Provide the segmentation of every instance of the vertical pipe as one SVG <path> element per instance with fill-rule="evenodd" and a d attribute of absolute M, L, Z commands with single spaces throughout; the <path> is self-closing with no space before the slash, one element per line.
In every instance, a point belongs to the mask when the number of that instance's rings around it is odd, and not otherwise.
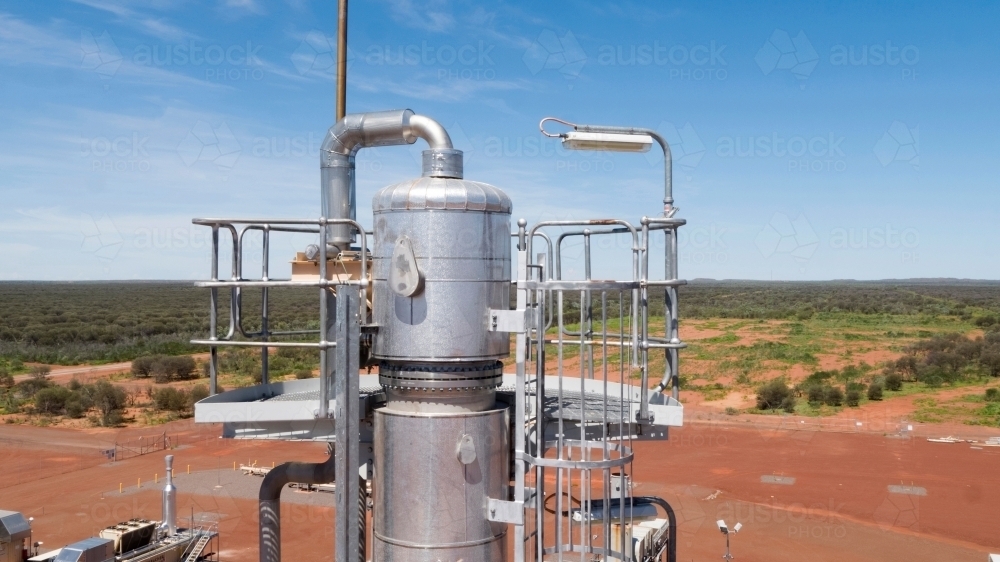
<path fill-rule="evenodd" d="M 526 425 L 525 414 L 526 405 L 525 380 L 526 373 L 525 368 L 526 353 L 529 345 L 527 332 L 518 332 L 516 336 L 516 380 L 514 434 L 515 490 L 517 494 L 513 501 L 524 501 L 525 473 L 526 465 L 522 457 L 525 452 L 525 429 Z M 527 281 L 527 276 L 529 255 L 527 245 L 525 228 L 526 219 L 518 219 L 518 240 L 517 281 Z M 514 525 L 514 562 L 525 562 L 525 525 Z M 516 291 L 516 310 L 523 310 L 527 308 L 527 289 L 519 286 Z"/>
<path fill-rule="evenodd" d="M 262 231 L 263 244 L 262 267 L 262 281 L 269 281 L 269 236 L 270 230 L 269 225 L 264 225 Z M 268 317 L 269 313 L 268 308 L 268 287 L 262 287 L 262 306 L 261 335 L 263 341 L 268 341 Z M 266 346 L 261 348 L 262 376 L 261 384 L 269 384 L 269 350 Z"/>
<path fill-rule="evenodd" d="M 585 325 L 581 324 L 581 333 L 585 332 L 587 338 L 582 338 L 582 341 L 592 338 L 593 330 L 592 307 L 592 298 L 591 291 L 587 290 L 585 293 L 585 300 L 586 306 L 584 319 Z M 591 265 L 591 231 L 585 228 L 584 233 L 585 271 L 585 277 L 589 282 L 592 278 Z M 594 375 L 593 370 L 594 363 L 593 346 L 587 346 L 587 378 L 593 379 Z M 583 357 L 581 354 L 581 364 L 583 364 Z"/>
<path fill-rule="evenodd" d="M 217 340 L 218 318 L 218 288 L 212 287 L 210 290 L 210 340 L 213 341 Z M 212 225 L 212 248 L 211 281 L 218 281 L 218 261 L 219 239 L 219 229 L 218 225 Z M 218 349 L 216 346 L 210 346 L 210 395 L 215 395 L 217 391 Z"/>
<path fill-rule="evenodd" d="M 357 352 L 360 332 L 359 311 L 359 289 L 357 285 L 339 285 L 334 327 L 336 342 L 334 387 L 335 391 L 335 421 L 336 455 L 335 468 L 337 485 L 335 491 L 335 562 L 358 562 L 358 557 L 363 547 L 359 542 L 360 517 L 364 516 L 363 512 L 359 513 L 360 482 L 358 477 L 359 457 L 358 435 L 359 431 L 359 358 Z"/>
<path fill-rule="evenodd" d="M 649 334 L 648 325 L 648 287 L 645 283 L 648 279 L 648 251 L 649 237 L 649 223 L 643 216 L 642 225 L 642 231 L 640 259 L 640 275 L 641 287 L 640 292 L 641 322 L 641 377 L 640 388 L 643 393 L 640 402 L 640 421 L 648 421 L 648 405 L 649 399 L 648 386 L 649 364 L 648 358 L 649 354 L 648 347 Z"/>
<path fill-rule="evenodd" d="M 680 342 L 679 336 L 677 290 L 676 286 L 667 287 L 670 297 L 670 344 L 676 344 Z M 672 396 L 675 400 L 679 398 L 679 369 L 678 360 L 679 350 L 676 347 L 668 349 L 669 353 L 673 378 L 672 383 Z M 676 228 L 669 230 L 671 232 L 670 241 L 671 267 L 671 280 L 676 280 L 678 273 L 677 266 L 678 240 Z"/>
<path fill-rule="evenodd" d="M 332 376 L 329 358 L 329 339 L 332 334 L 331 300 L 330 289 L 324 285 L 328 279 L 327 270 L 327 237 L 328 231 L 326 217 L 320 219 L 320 252 L 319 259 L 320 281 L 320 327 L 321 333 L 320 342 L 320 382 L 319 403 L 316 417 L 323 419 L 327 418 L 329 413 L 330 386 L 329 381 Z"/>
<path fill-rule="evenodd" d="M 346 115 L 346 84 L 347 62 L 347 24 L 348 0 L 339 0 L 338 6 L 337 49 L 337 68 L 336 117 L 335 121 L 339 121 Z"/>
<path fill-rule="evenodd" d="M 545 400 L 545 330 L 539 330 L 537 341 L 536 361 L 534 418 L 535 424 L 535 450 L 533 454 L 538 458 L 544 458 L 546 450 L 545 442 L 546 424 L 544 412 Z M 534 500 L 536 520 L 536 561 L 541 562 L 544 558 L 544 542 L 542 538 L 544 530 L 545 470 L 543 466 L 535 466 L 535 481 L 536 491 Z M 551 291 L 535 290 L 535 296 L 539 310 L 539 322 L 544 308 L 552 306 L 545 297 L 551 298 Z"/>

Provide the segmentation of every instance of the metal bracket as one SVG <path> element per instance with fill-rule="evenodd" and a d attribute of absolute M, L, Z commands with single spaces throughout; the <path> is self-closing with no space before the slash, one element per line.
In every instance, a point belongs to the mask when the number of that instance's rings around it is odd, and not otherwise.
<path fill-rule="evenodd" d="M 520 501 L 507 501 L 488 498 L 487 515 L 488 520 L 492 522 L 507 523 L 517 525 L 524 525 L 524 502 Z"/>
<path fill-rule="evenodd" d="M 525 333 L 529 325 L 527 310 L 523 309 L 513 310 L 502 310 L 490 309 L 490 316 L 489 331 L 497 332 L 518 333 Z"/>

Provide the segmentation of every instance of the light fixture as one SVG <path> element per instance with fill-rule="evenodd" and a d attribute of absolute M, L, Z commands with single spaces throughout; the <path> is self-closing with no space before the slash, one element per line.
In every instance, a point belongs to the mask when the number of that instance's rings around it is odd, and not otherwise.
<path fill-rule="evenodd" d="M 573 150 L 587 150 L 621 152 L 637 152 L 642 153 L 650 151 L 654 138 L 646 134 L 629 134 L 575 131 L 570 131 L 562 135 L 562 143 L 565 148 Z"/>
<path fill-rule="evenodd" d="M 742 527 L 741 523 L 737 522 L 731 531 L 724 520 L 717 520 L 717 525 L 720 530 L 726 537 L 726 553 L 722 558 L 728 562 L 730 562 L 733 558 L 730 551 L 730 536 L 738 533 Z"/>

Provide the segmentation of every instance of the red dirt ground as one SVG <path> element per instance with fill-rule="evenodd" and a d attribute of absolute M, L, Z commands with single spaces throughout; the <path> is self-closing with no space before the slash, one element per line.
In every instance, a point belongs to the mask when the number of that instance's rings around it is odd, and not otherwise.
<path fill-rule="evenodd" d="M 1000 551 L 1000 539 L 991 522 L 1000 503 L 1000 489 L 994 476 L 1000 461 L 1000 449 L 972 449 L 966 444 L 934 444 L 921 439 L 890 439 L 881 435 L 779 430 L 772 425 L 734 420 L 706 423 L 692 419 L 688 426 L 673 431 L 670 441 L 637 443 L 633 471 L 636 494 L 664 495 L 675 507 L 679 520 L 679 559 L 713 561 L 723 554 L 724 542 L 713 522 L 719 518 L 745 525 L 733 541 L 733 554 L 743 561 L 880 561 L 983 560 L 987 551 Z M 109 464 L 98 452 L 117 439 L 152 433 L 148 430 L 75 430 L 0 425 L 0 507 L 35 517 L 33 538 L 52 548 L 93 535 L 99 528 L 129 517 L 159 518 L 161 484 L 152 484 L 153 473 L 163 473 L 162 452 Z M 289 459 L 321 460 L 326 452 L 319 444 L 219 440 L 217 428 L 183 420 L 157 429 L 179 437 L 181 447 L 173 451 L 178 471 L 216 470 L 252 460 L 264 465 Z M 256 560 L 256 502 L 203 490 L 180 490 L 179 515 L 184 516 L 192 505 L 197 511 L 220 512 L 222 560 Z M 328 508 L 288 504 L 282 511 L 284 558 L 297 561 L 330 560 L 333 513 Z M 903 483 L 926 487 L 927 496 L 889 494 L 886 486 Z M 795 485 L 761 484 L 760 476 L 773 474 L 795 477 Z M 141 477 L 143 492 L 117 496 L 119 482 L 133 488 Z"/>

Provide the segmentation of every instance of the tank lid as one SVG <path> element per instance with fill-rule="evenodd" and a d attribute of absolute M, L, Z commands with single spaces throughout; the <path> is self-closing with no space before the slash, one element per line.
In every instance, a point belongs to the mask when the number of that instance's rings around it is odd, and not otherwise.
<path fill-rule="evenodd" d="M 504 213 L 511 213 L 511 200 L 503 191 L 491 185 L 479 182 L 449 178 L 422 177 L 385 187 L 376 193 L 373 200 L 373 212 L 379 212 L 401 210 L 437 210 L 478 211 Z"/>

